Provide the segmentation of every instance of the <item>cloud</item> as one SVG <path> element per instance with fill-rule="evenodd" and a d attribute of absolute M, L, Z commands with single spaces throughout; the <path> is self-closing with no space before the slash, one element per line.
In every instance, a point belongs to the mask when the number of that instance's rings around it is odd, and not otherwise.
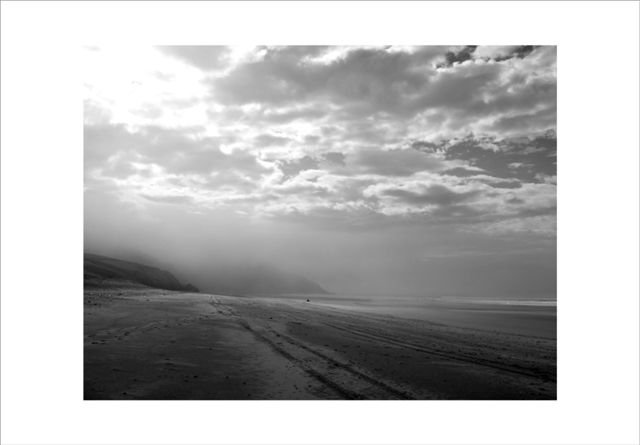
<path fill-rule="evenodd" d="M 555 46 L 467 46 L 391 46 L 127 47 L 86 50 L 84 75 L 85 237 L 89 246 L 96 240 L 134 245 L 182 264 L 208 265 L 232 257 L 240 261 L 262 259 L 300 272 L 338 291 L 423 293 L 516 294 L 526 285 L 529 293 L 554 292 L 557 183 L 557 52 Z M 473 285 L 460 285 L 462 275 Z"/>
<path fill-rule="evenodd" d="M 195 139 L 180 131 L 158 127 L 144 127 L 134 131 L 129 131 L 122 125 L 106 125 L 92 126 L 85 126 L 85 169 L 104 168 L 109 159 L 117 158 L 122 162 L 145 164 L 151 164 L 161 167 L 166 173 L 206 175 L 221 170 L 239 170 L 245 175 L 255 178 L 269 169 L 259 163 L 254 154 L 238 150 L 228 154 L 219 149 L 219 142 L 214 138 L 199 138 Z"/>
<path fill-rule="evenodd" d="M 300 172 L 305 170 L 314 169 L 318 167 L 318 162 L 314 159 L 308 156 L 307 156 L 291 161 L 283 161 L 279 162 L 279 169 L 283 172 L 285 180 L 292 177 L 297 175 Z"/>
<path fill-rule="evenodd" d="M 508 199 L 505 201 L 509 204 L 516 205 L 520 205 L 525 203 L 525 201 L 524 200 L 517 197 L 512 197 Z"/>
<path fill-rule="evenodd" d="M 224 67 L 227 62 L 229 54 L 229 48 L 222 46 L 161 46 L 157 48 L 166 54 L 181 60 L 203 70 L 215 70 Z"/>
<path fill-rule="evenodd" d="M 328 163 L 331 165 L 338 166 L 345 166 L 345 160 L 346 156 L 342 153 L 338 152 L 328 152 L 323 155 L 323 159 Z"/>
<path fill-rule="evenodd" d="M 421 205 L 429 205 L 448 206 L 461 203 L 469 200 L 479 195 L 480 191 L 476 190 L 465 192 L 456 192 L 442 185 L 435 184 L 429 186 L 418 192 L 404 189 L 389 189 L 382 191 L 383 195 L 390 196 L 410 204 Z"/>
<path fill-rule="evenodd" d="M 523 58 L 527 56 L 539 46 L 529 45 L 521 45 L 519 46 L 483 46 L 474 48 L 473 58 L 491 59 L 499 61 L 507 60 L 514 57 L 519 58 Z"/>
<path fill-rule="evenodd" d="M 457 51 L 450 51 L 446 52 L 445 57 L 445 62 L 437 65 L 438 68 L 445 67 L 449 67 L 457 63 L 461 63 L 468 60 L 472 59 L 474 51 L 476 50 L 477 46 L 466 46 Z"/>
<path fill-rule="evenodd" d="M 524 138 L 510 138 L 498 139 L 494 137 L 476 137 L 472 135 L 460 139 L 443 141 L 437 144 L 431 143 L 413 143 L 419 150 L 431 153 L 441 153 L 447 161 L 458 161 L 468 165 L 455 169 L 447 170 L 446 173 L 458 176 L 473 176 L 479 173 L 503 180 L 523 182 L 537 182 L 536 174 L 555 175 L 557 167 L 555 159 L 557 148 L 557 142 L 555 132 L 548 132 L 543 134 L 534 133 L 532 136 Z"/>
<path fill-rule="evenodd" d="M 154 196 L 143 194 L 141 196 L 146 199 L 154 202 L 166 204 L 189 204 L 193 202 L 193 198 L 189 196 L 179 195 L 166 195 Z"/>
<path fill-rule="evenodd" d="M 495 188 L 517 189 L 522 187 L 522 182 L 513 179 L 504 181 L 498 180 L 497 181 L 495 177 L 490 179 L 485 182 Z"/>
<path fill-rule="evenodd" d="M 548 208 L 554 205 L 556 166 L 556 48 L 543 46 L 471 47 L 334 47 L 312 46 L 236 48 L 212 47 L 160 47 L 152 54 L 129 54 L 127 60 L 162 60 L 154 70 L 140 70 L 139 86 L 128 90 L 145 92 L 110 98 L 111 80 L 101 77 L 89 78 L 85 121 L 85 173 L 88 182 L 114 185 L 125 198 L 142 206 L 149 197 L 190 197 L 182 205 L 210 209 L 223 208 L 259 217 L 333 221 L 369 221 L 373 224 L 443 222 L 461 226 L 488 220 L 517 218 L 523 207 Z M 170 84 L 189 78 L 188 95 L 172 91 Z M 148 84 L 158 86 L 146 91 Z"/>
<path fill-rule="evenodd" d="M 226 75 L 212 81 L 212 93 L 215 98 L 226 104 L 264 103 L 272 106 L 283 106 L 302 101 L 318 100 L 345 105 L 370 112 L 377 110 L 397 110 L 406 96 L 418 91 L 428 79 L 430 71 L 419 69 L 427 66 L 438 56 L 439 50 L 433 47 L 427 47 L 419 52 L 411 54 L 397 51 L 390 51 L 386 48 L 363 48 L 351 50 L 342 57 L 325 64 L 303 63 L 310 56 L 318 53 L 322 48 L 297 47 L 293 49 L 267 49 L 263 59 L 240 65 Z"/>
<path fill-rule="evenodd" d="M 520 235 L 524 233 L 541 235 L 549 237 L 555 237 L 557 228 L 557 221 L 554 213 L 547 215 L 539 215 L 527 217 L 509 218 L 487 223 L 482 223 L 468 228 L 471 230 L 479 230 L 491 234 L 503 234 Z"/>
<path fill-rule="evenodd" d="M 255 145 L 263 147 L 277 145 L 286 145 L 292 141 L 288 138 L 265 133 L 266 134 L 261 134 L 255 137 L 254 139 Z"/>
<path fill-rule="evenodd" d="M 442 158 L 437 155 L 426 153 L 411 149 L 382 150 L 374 147 L 364 148 L 346 156 L 347 168 L 351 168 L 356 172 L 381 175 L 386 176 L 409 176 L 417 172 L 424 171 L 437 171 L 446 168 L 449 164 Z"/>

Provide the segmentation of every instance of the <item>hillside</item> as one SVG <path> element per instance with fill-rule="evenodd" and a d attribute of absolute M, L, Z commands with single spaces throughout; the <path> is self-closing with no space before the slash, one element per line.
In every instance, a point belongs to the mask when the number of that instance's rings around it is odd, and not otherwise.
<path fill-rule="evenodd" d="M 284 272 L 275 268 L 261 264 L 245 264 L 240 265 L 217 268 L 201 279 L 201 287 L 213 292 L 224 294 L 293 294 L 297 293 L 320 294 L 327 294 L 328 292 L 315 282 L 309 279 L 295 274 Z"/>
<path fill-rule="evenodd" d="M 169 272 L 156 268 L 128 261 L 121 260 L 93 254 L 84 253 L 84 278 L 85 286 L 99 286 L 104 279 L 120 280 L 140 284 L 151 287 L 169 290 L 180 290 L 185 291 L 196 292 L 199 290 L 190 284 L 184 285 L 174 276 Z"/>

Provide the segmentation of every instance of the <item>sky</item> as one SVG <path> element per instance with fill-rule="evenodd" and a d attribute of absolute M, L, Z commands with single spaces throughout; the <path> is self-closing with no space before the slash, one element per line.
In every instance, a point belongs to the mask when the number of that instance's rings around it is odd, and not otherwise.
<path fill-rule="evenodd" d="M 87 47 L 83 49 L 85 250 L 101 253 L 147 255 L 197 284 L 209 270 L 229 264 L 264 263 L 311 278 L 332 292 L 358 294 L 502 297 L 555 297 L 556 287 L 556 46 L 440 46 L 330 47 L 316 46 L 258 47 L 175 46 L 171 47 Z"/>

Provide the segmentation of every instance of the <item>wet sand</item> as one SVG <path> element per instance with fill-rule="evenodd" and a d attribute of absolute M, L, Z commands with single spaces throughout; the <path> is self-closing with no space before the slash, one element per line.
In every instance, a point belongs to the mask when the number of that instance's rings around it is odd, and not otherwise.
<path fill-rule="evenodd" d="M 444 299 L 390 297 L 384 298 L 355 298 L 330 295 L 312 299 L 312 303 L 352 311 L 395 316 L 406 319 L 430 321 L 453 326 L 472 328 L 488 331 L 495 331 L 556 339 L 557 312 L 555 301 L 534 302 L 528 301 L 478 301 L 474 299 L 458 299 L 451 301 Z M 277 297 L 286 300 L 293 297 Z"/>
<path fill-rule="evenodd" d="M 115 286 L 85 289 L 84 399 L 201 400 L 408 399 L 452 399 L 469 400 L 556 399 L 556 343 L 554 339 L 467 328 L 369 313 L 360 313 L 305 302 L 176 292 L 140 287 Z"/>

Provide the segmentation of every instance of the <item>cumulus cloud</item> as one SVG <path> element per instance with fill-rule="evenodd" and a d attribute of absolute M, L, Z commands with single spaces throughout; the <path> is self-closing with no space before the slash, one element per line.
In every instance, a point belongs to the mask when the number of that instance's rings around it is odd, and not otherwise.
<path fill-rule="evenodd" d="M 100 206 L 91 203 L 107 199 L 129 217 L 148 212 L 178 219 L 185 215 L 207 215 L 220 221 L 274 224 L 285 232 L 295 226 L 325 231 L 381 233 L 386 230 L 410 231 L 412 227 L 438 234 L 454 245 L 470 233 L 491 239 L 516 233 L 534 240 L 555 236 L 557 148 L 556 125 L 556 47 L 521 45 L 496 47 L 468 46 L 401 47 L 397 46 L 359 47 L 296 46 L 288 47 L 218 47 L 196 46 L 100 49 L 89 51 L 85 87 L 84 146 L 87 211 L 99 212 Z"/>
<path fill-rule="evenodd" d="M 275 107 L 307 100 L 324 100 L 357 108 L 364 105 L 370 113 L 377 109 L 398 109 L 403 99 L 420 89 L 428 79 L 430 70 L 419 70 L 427 67 L 438 55 L 438 51 L 432 48 L 411 54 L 380 48 L 362 48 L 350 50 L 344 57 L 335 59 L 325 64 L 305 63 L 310 55 L 317 54 L 322 48 L 309 47 L 267 48 L 262 59 L 240 65 L 226 75 L 213 80 L 211 85 L 214 97 L 224 103 L 238 104 L 251 103 L 265 103 Z"/>
<path fill-rule="evenodd" d="M 173 197 L 176 191 L 195 198 L 190 203 L 242 203 L 270 197 L 253 209 L 274 216 L 279 210 L 301 212 L 324 208 L 336 210 L 335 216 L 363 208 L 386 215 L 421 212 L 424 206 L 454 207 L 471 197 L 484 197 L 485 208 L 497 191 L 518 191 L 527 183 L 551 183 L 555 175 L 555 48 L 527 46 L 497 47 L 264 47 L 239 49 L 220 47 L 160 47 L 159 53 L 203 71 L 199 82 L 207 91 L 209 124 L 171 128 L 164 125 L 127 125 L 114 121 L 96 98 L 87 98 L 88 121 L 85 130 L 85 168 L 88 176 L 135 183 L 144 191 L 144 184 L 170 184 Z M 489 210 L 464 204 L 474 212 L 459 212 L 460 222 Z M 176 108 L 190 109 L 190 99 L 172 99 Z M 470 192 L 455 192 L 451 187 L 460 185 L 477 188 Z M 148 105 L 136 109 L 153 121 Z M 371 194 L 372 182 L 386 191 Z M 429 172 L 428 184 L 415 178 Z M 396 178 L 407 178 L 404 186 L 397 187 Z M 406 188 L 406 184 L 417 184 L 418 189 Z M 522 198 L 510 197 L 511 204 Z"/>

